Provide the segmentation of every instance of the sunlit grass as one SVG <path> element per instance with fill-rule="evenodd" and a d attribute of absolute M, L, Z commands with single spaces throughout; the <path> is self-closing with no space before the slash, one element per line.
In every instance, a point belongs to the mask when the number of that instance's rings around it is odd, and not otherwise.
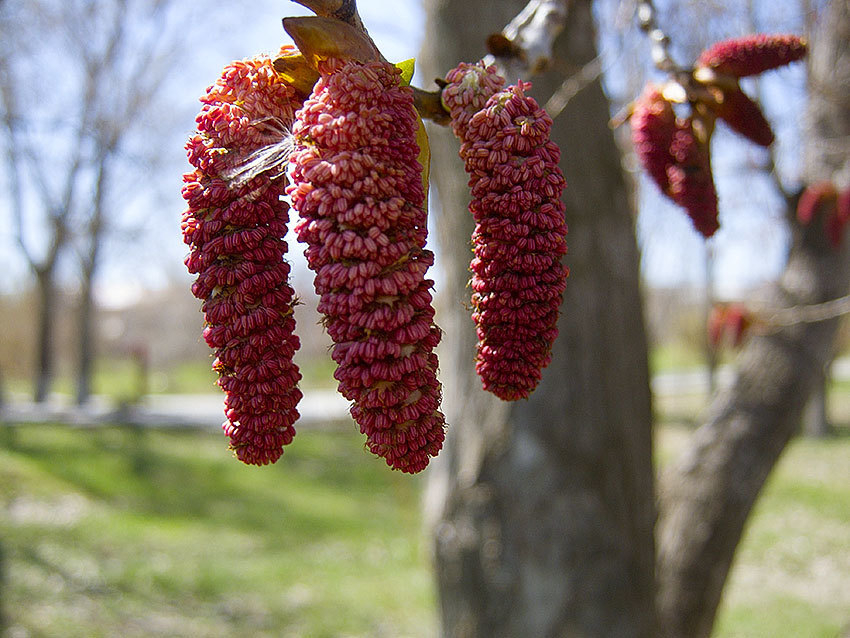
<path fill-rule="evenodd" d="M 18 427 L 11 445 L 0 451 L 0 498 L 7 514 L 0 522 L 8 584 L 4 603 L 11 625 L 25 628 L 33 635 L 68 636 L 237 636 L 434 636 L 433 593 L 419 517 L 420 478 L 394 473 L 363 451 L 359 434 L 348 432 L 302 432 L 277 465 L 263 468 L 246 467 L 229 456 L 223 437 L 214 434 L 117 429 L 82 430 L 56 426 Z"/>
<path fill-rule="evenodd" d="M 850 431 L 841 428 L 837 437 L 823 440 L 797 439 L 793 441 L 770 477 L 756 505 L 738 550 L 717 620 L 714 638 L 773 638 L 778 637 L 835 638 L 850 621 L 850 460 Z M 662 465 L 672 461 L 685 446 L 692 430 L 679 426 L 666 426 L 659 429 L 657 455 Z"/>
<path fill-rule="evenodd" d="M 422 638 L 436 636 L 436 605 L 419 507 L 423 479 L 394 473 L 363 450 L 362 437 L 353 431 L 302 431 L 276 466 L 249 468 L 233 460 L 220 433 L 121 428 L 80 429 L 61 425 L 0 427 L 0 537 L 4 570 L 3 607 L 13 635 L 50 636 L 382 636 Z M 834 637 L 850 619 L 850 437 L 843 426 L 838 437 L 822 440 L 794 440 L 771 477 L 748 525 L 723 601 L 715 635 L 720 638 Z M 663 414 L 656 451 L 661 464 L 672 462 L 685 446 L 692 431 Z M 842 424 L 847 414 L 836 412 Z"/>

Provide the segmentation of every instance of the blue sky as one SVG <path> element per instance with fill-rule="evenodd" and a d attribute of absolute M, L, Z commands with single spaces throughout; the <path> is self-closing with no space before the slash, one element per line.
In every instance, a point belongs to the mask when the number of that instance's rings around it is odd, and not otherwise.
<path fill-rule="evenodd" d="M 643 252 L 642 261 L 644 277 L 650 285 L 701 285 L 704 280 L 706 249 L 715 255 L 715 276 L 720 296 L 736 297 L 744 287 L 775 277 L 781 268 L 787 248 L 787 236 L 779 223 L 780 205 L 769 183 L 747 168 L 764 162 L 762 151 L 720 130 L 715 141 L 715 173 L 720 192 L 721 230 L 707 244 L 692 228 L 684 213 L 656 194 L 653 185 L 641 179 L 641 211 L 636 228 Z M 156 206 L 164 210 L 149 242 L 153 242 L 128 257 L 114 251 L 100 284 L 100 300 L 116 304 L 130 299 L 147 287 L 155 287 L 174 280 L 191 281 L 181 263 L 186 251 L 179 234 L 179 217 L 184 205 L 180 193 L 180 173 L 187 169 L 181 143 L 194 130 L 191 113 L 197 110 L 197 100 L 227 62 L 261 52 L 274 52 L 287 39 L 280 22 L 283 15 L 303 15 L 309 13 L 297 4 L 273 0 L 252 1 L 249 18 L 243 18 L 206 44 L 175 84 L 179 87 L 169 97 L 178 111 L 185 111 L 186 127 L 162 151 L 166 157 L 162 169 L 168 173 L 151 176 L 165 184 L 156 200 L 140 202 L 138 206 Z M 359 0 L 360 12 L 368 29 L 387 58 L 396 61 L 417 56 L 423 36 L 424 14 L 418 0 L 400 0 L 394 3 L 392 15 L 386 16 L 386 0 Z M 769 114 L 776 122 L 781 156 L 791 160 L 780 168 L 793 176 L 799 140 L 794 139 L 795 127 L 786 123 L 797 115 L 800 97 L 781 92 L 789 81 L 800 83 L 802 69 L 788 69 L 766 79 L 762 89 L 770 99 Z M 10 276 L 5 286 L 19 289 L 27 277 L 27 271 L 8 235 L 0 233 L 0 264 Z M 139 267 L 153 245 L 161 262 L 151 267 Z M 304 267 L 300 249 L 293 240 L 289 248 L 297 267 Z"/>

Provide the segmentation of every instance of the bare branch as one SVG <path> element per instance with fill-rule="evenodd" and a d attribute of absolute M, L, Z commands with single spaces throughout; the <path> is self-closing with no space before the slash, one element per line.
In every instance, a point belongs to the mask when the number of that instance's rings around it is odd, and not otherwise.
<path fill-rule="evenodd" d="M 526 77 L 543 72 L 550 66 L 554 41 L 564 29 L 568 13 L 567 0 L 531 0 L 504 29 L 501 34 L 511 47 L 497 51 L 491 51 L 492 55 L 484 59 L 488 63 L 495 63 L 506 78 Z"/>
<path fill-rule="evenodd" d="M 649 37 L 651 44 L 651 56 L 654 64 L 660 70 L 674 73 L 681 70 L 680 66 L 676 64 L 670 53 L 670 39 L 657 24 L 657 13 L 652 0 L 639 0 L 637 7 L 637 18 L 641 29 Z"/>
<path fill-rule="evenodd" d="M 357 9 L 356 0 L 291 0 L 311 10 L 318 16 L 335 18 L 344 22 L 366 33 L 366 31 Z"/>
<path fill-rule="evenodd" d="M 448 125 L 451 121 L 448 113 L 444 108 L 441 101 L 441 94 L 439 90 L 431 92 L 425 91 L 414 86 L 413 88 L 414 96 L 414 105 L 417 111 L 423 119 L 428 119 L 440 125 Z"/>
<path fill-rule="evenodd" d="M 555 40 L 565 27 L 568 14 L 568 0 L 531 0 L 520 13 L 498 34 L 491 35 L 486 42 L 491 53 L 483 60 L 488 64 L 495 64 L 506 78 L 526 77 L 540 73 L 550 67 L 553 55 L 552 51 Z M 414 87 L 416 107 L 422 117 L 433 121 L 438 124 L 448 125 L 449 118 L 440 101 L 440 90 L 433 92 L 427 92 Z M 592 69 L 582 69 L 585 74 L 590 74 Z M 566 90 L 575 90 L 572 86 Z"/>
<path fill-rule="evenodd" d="M 585 65 L 576 73 L 567 78 L 557 90 L 550 97 L 544 106 L 544 110 L 548 113 L 553 120 L 558 116 L 572 99 L 585 88 L 599 78 L 603 71 L 602 60 L 601 56 L 598 56 Z"/>
<path fill-rule="evenodd" d="M 761 320 L 769 327 L 785 327 L 805 323 L 816 323 L 839 317 L 850 313 L 850 295 L 817 304 L 795 306 L 775 311 Z"/>

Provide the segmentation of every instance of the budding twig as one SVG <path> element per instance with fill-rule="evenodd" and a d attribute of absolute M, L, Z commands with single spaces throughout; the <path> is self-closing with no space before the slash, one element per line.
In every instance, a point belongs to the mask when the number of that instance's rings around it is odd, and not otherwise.
<path fill-rule="evenodd" d="M 850 313 L 850 295 L 817 304 L 792 307 L 778 310 L 763 319 L 767 325 L 775 327 L 783 327 L 803 323 L 814 323 L 836 318 Z"/>
<path fill-rule="evenodd" d="M 681 67 L 675 63 L 670 52 L 670 39 L 657 24 L 657 12 L 652 0 L 638 0 L 636 14 L 640 28 L 649 37 L 651 44 L 651 56 L 654 64 L 658 69 L 672 74 L 681 71 Z"/>
<path fill-rule="evenodd" d="M 364 32 L 367 32 L 358 13 L 356 0 L 291 0 L 311 10 L 318 16 L 335 18 L 344 22 Z"/>
<path fill-rule="evenodd" d="M 567 0 L 531 0 L 501 32 L 501 38 L 490 38 L 491 55 L 484 59 L 487 64 L 496 64 L 503 76 L 509 79 L 528 76 L 540 73 L 550 66 L 554 41 L 564 28 L 568 14 Z M 498 42 L 502 42 L 502 47 L 493 47 Z"/>

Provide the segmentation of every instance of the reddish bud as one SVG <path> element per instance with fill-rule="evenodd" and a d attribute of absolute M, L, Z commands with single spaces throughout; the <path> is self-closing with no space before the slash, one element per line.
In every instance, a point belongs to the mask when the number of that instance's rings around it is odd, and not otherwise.
<path fill-rule="evenodd" d="M 760 106 L 740 90 L 723 91 L 723 100 L 716 113 L 732 130 L 753 142 L 765 147 L 770 146 L 775 138 L 770 125 L 763 113 Z"/>
<path fill-rule="evenodd" d="M 804 39 L 795 35 L 770 35 L 760 34 L 731 39 L 717 43 L 702 53 L 697 61 L 697 65 L 711 68 L 718 73 L 739 77 L 755 75 L 797 61 L 806 55 L 807 45 Z"/>
<path fill-rule="evenodd" d="M 294 292 L 288 282 L 289 266 L 284 260 L 287 247 L 283 240 L 288 220 L 288 206 L 280 200 L 286 181 L 277 169 L 253 171 L 251 178 L 236 182 L 232 176 L 257 150 L 280 141 L 281 130 L 289 125 L 297 100 L 292 89 L 280 80 L 267 56 L 228 64 L 220 78 L 201 100 L 204 105 L 197 118 L 198 132 L 187 144 L 188 157 L 195 170 L 184 175 L 183 195 L 188 204 L 182 223 L 184 239 L 191 249 L 186 261 L 189 271 L 199 275 L 191 290 L 203 303 L 207 325 L 203 336 L 216 353 L 214 368 L 219 374 L 219 384 L 225 392 L 225 413 L 228 419 L 223 428 L 238 459 L 257 466 L 275 462 L 296 433 L 292 425 L 298 417 L 296 406 L 302 395 L 297 385 L 301 375 L 292 360 L 300 341 L 293 333 Z"/>
<path fill-rule="evenodd" d="M 821 181 L 807 186 L 801 195 L 797 207 L 797 220 L 804 226 L 810 224 L 819 211 L 823 209 L 830 209 L 836 204 L 837 191 L 834 184 L 828 181 Z"/>
<path fill-rule="evenodd" d="M 717 197 L 711 170 L 708 145 L 700 140 L 693 127 L 692 118 L 677 121 L 677 127 L 670 150 L 675 162 L 668 169 L 668 176 L 671 198 L 686 210 L 695 228 L 706 238 L 712 236 L 719 227 L 718 220 Z"/>
<path fill-rule="evenodd" d="M 482 65 L 462 65 L 450 73 L 442 96 L 452 116 L 452 128 L 462 141 L 460 152 L 469 175 L 472 200 L 469 207 L 477 223 L 472 239 L 475 258 L 471 262 L 473 319 L 477 325 L 478 349 L 476 368 L 485 389 L 505 400 L 525 398 L 534 390 L 551 358 L 551 346 L 558 333 L 556 325 L 568 270 L 560 261 L 566 250 L 566 226 L 561 195 L 566 183 L 558 166 L 560 151 L 549 138 L 552 121 L 532 97 L 524 95 L 530 84 L 520 82 L 503 90 L 492 91 L 502 83 L 484 74 Z M 489 98 L 470 118 L 470 114 L 489 92 Z"/>
<path fill-rule="evenodd" d="M 434 283 L 424 277 L 434 255 L 425 249 L 427 216 L 416 135 L 418 128 L 411 88 L 400 85 L 400 70 L 384 62 L 365 63 L 332 59 L 318 62 L 320 78 L 294 122 L 293 184 L 287 190 L 300 217 L 295 229 L 299 239 L 308 246 L 305 252 L 309 267 L 316 273 L 315 284 L 327 330 L 334 342 L 332 355 L 338 366 L 335 374 L 341 394 L 354 402 L 350 412 L 367 438 L 367 447 L 394 468 L 411 473 L 422 471 L 443 446 L 445 422 L 439 408 L 441 388 L 436 376 L 438 361 L 433 351 L 440 339 L 440 331 L 434 324 L 430 289 Z"/>
<path fill-rule="evenodd" d="M 720 347 L 725 341 L 733 347 L 739 347 L 753 324 L 753 316 L 742 304 L 718 304 L 713 307 L 708 317 L 707 328 L 709 341 L 714 348 Z"/>
<path fill-rule="evenodd" d="M 641 163 L 648 174 L 665 194 L 669 191 L 668 169 L 674 160 L 670 152 L 670 148 L 676 129 L 676 117 L 670 102 L 664 98 L 659 87 L 650 83 L 633 106 L 633 112 L 630 119 L 634 149 Z"/>

